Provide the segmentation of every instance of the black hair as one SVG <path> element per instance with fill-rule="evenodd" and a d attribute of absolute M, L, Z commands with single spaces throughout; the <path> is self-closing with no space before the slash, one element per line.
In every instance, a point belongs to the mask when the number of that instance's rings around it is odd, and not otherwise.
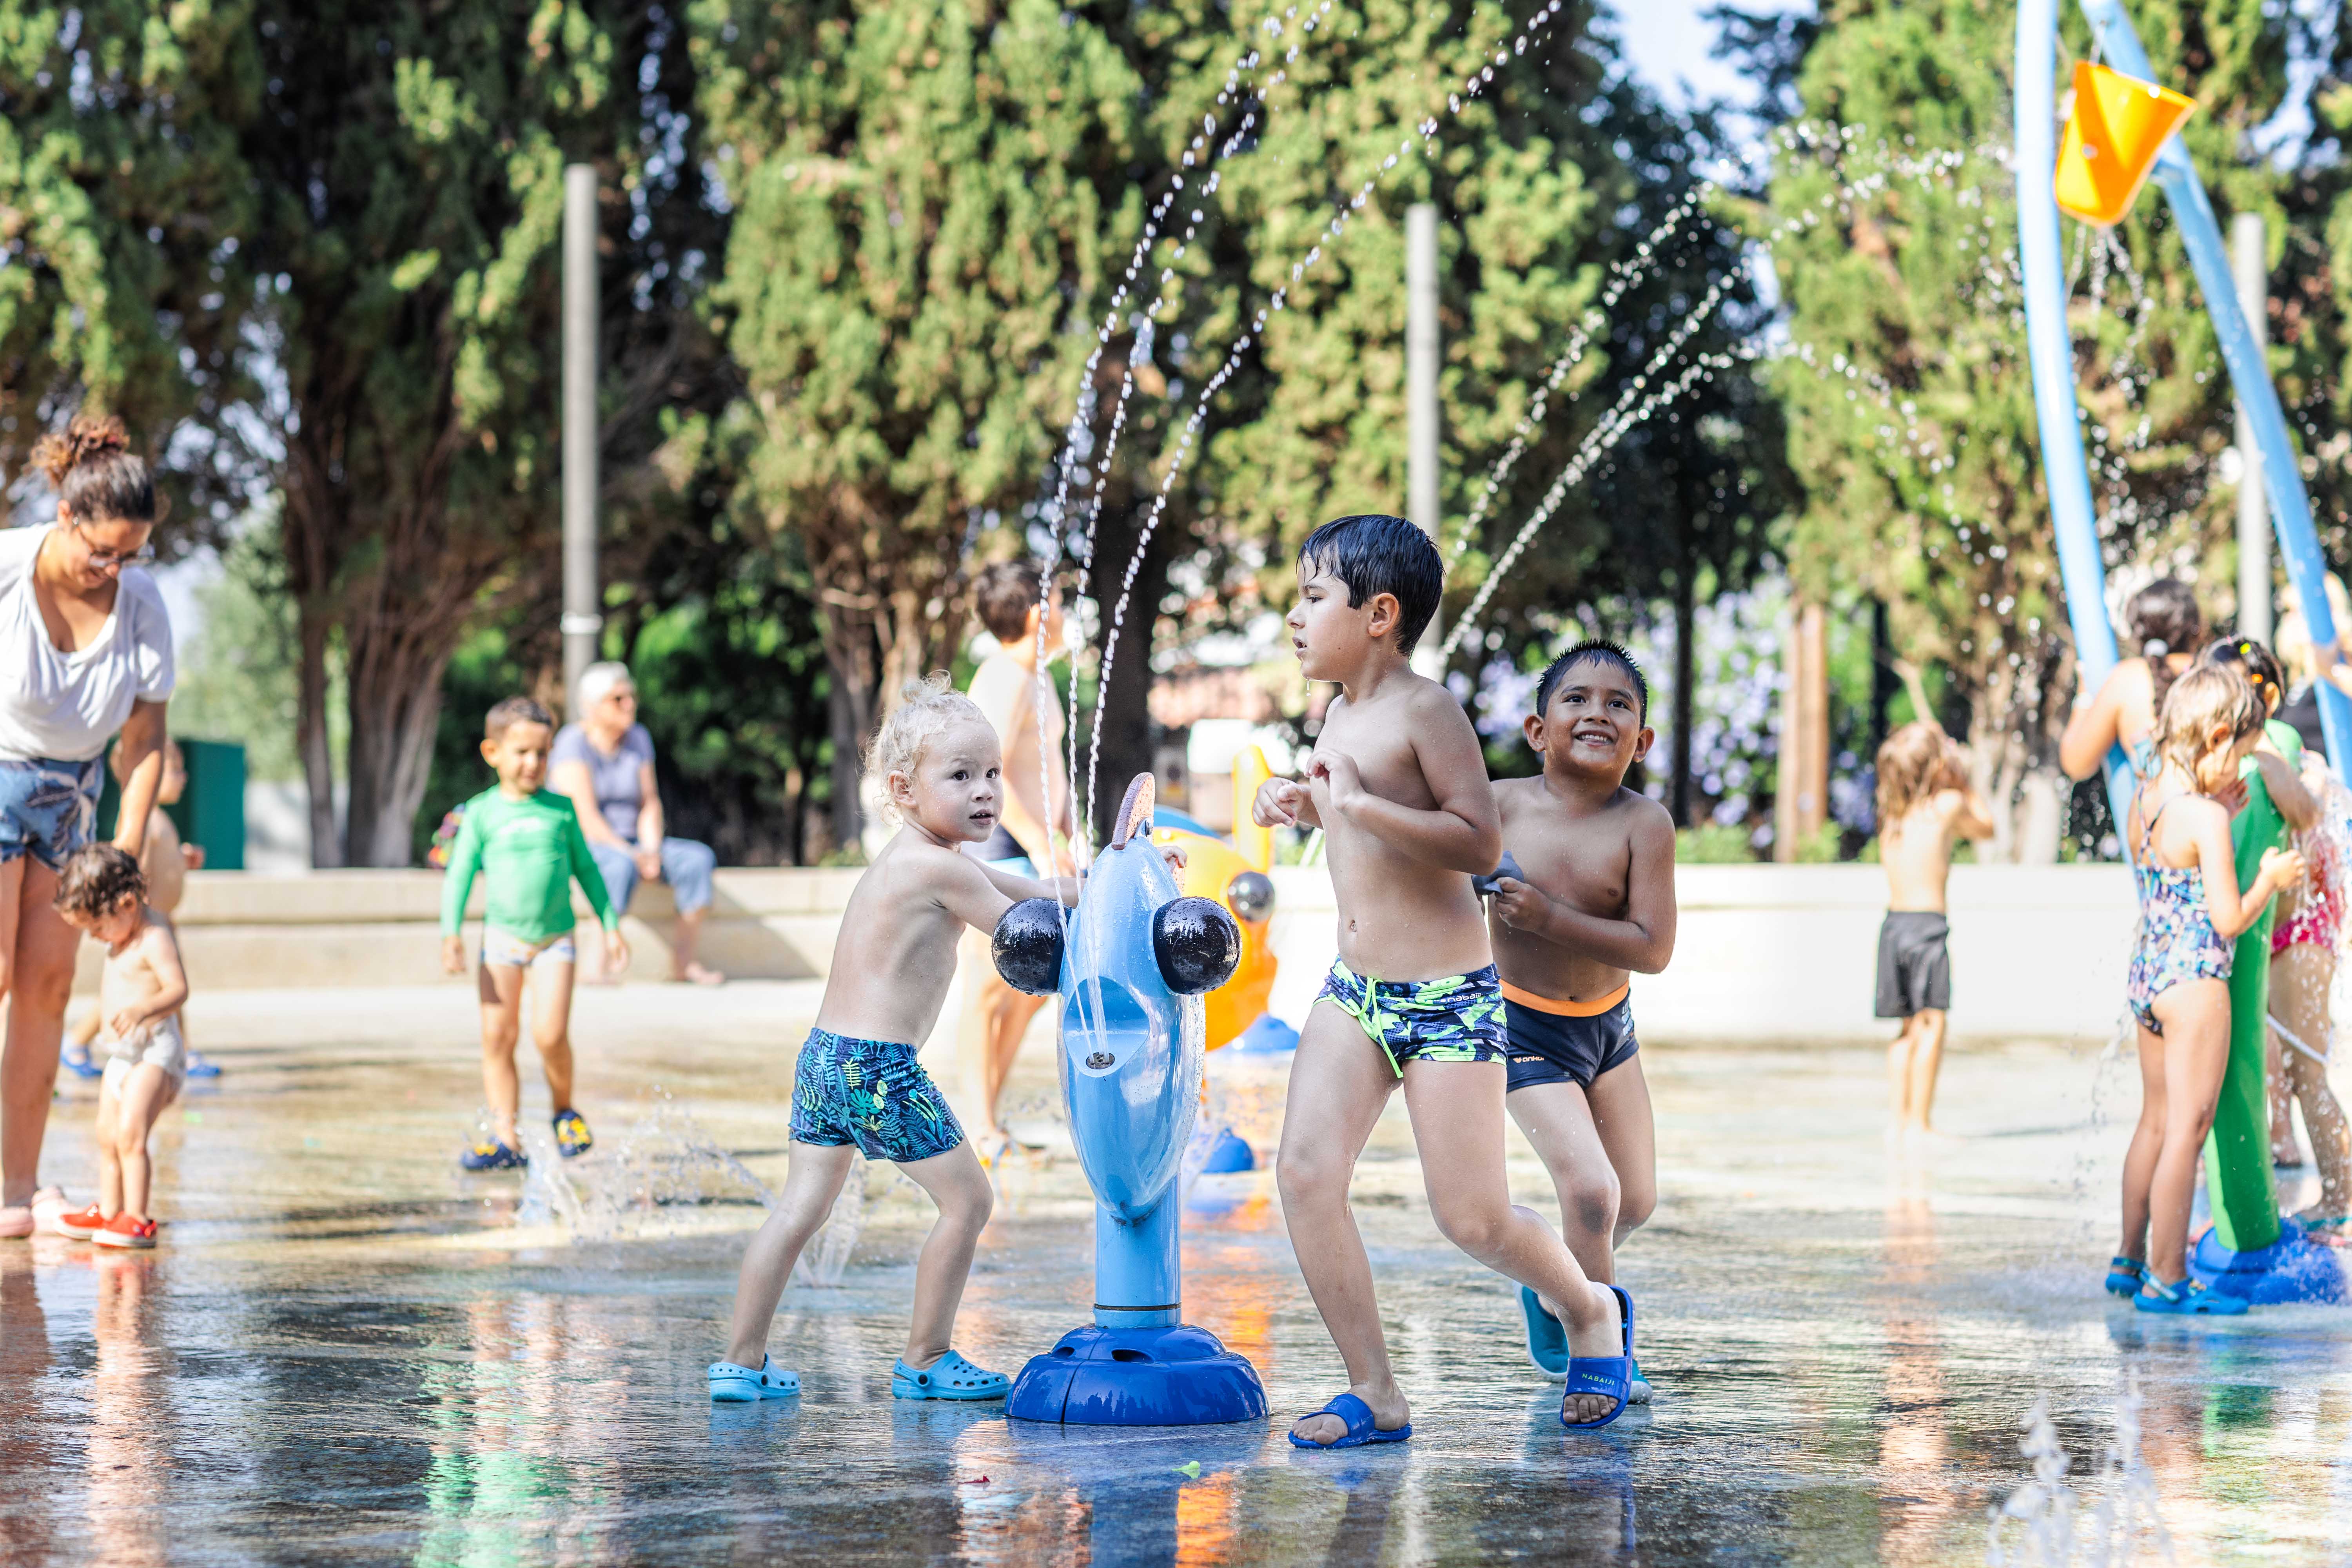
<path fill-rule="evenodd" d="M 47 434 L 36 442 L 29 456 L 30 465 L 41 470 L 76 521 L 93 523 L 110 521 L 148 525 L 159 521 L 157 500 L 150 472 L 142 460 L 130 450 L 130 441 L 122 421 L 114 417 L 78 413 L 61 433 Z"/>
<path fill-rule="evenodd" d="M 1622 646 L 1606 639 L 1591 638 L 1576 644 L 1555 658 L 1545 669 L 1537 687 L 1535 711 L 1539 718 L 1547 713 L 1549 700 L 1568 670 L 1580 663 L 1599 663 L 1617 668 L 1631 679 L 1638 695 L 1641 721 L 1646 725 L 1650 692 L 1645 678 L 1632 656 Z"/>
<path fill-rule="evenodd" d="M 1397 645 L 1400 653 L 1409 655 L 1439 608 L 1444 586 L 1444 564 L 1435 546 L 1423 531 L 1406 520 L 1387 514 L 1355 514 L 1329 521 L 1310 532 L 1297 555 L 1299 567 L 1326 570 L 1348 587 L 1350 607 L 1359 607 L 1382 592 L 1396 597 L 1400 606 Z"/>
<path fill-rule="evenodd" d="M 494 742 L 499 741 L 509 728 L 519 723 L 533 723 L 553 728 L 553 718 L 543 706 L 530 697 L 519 695 L 502 700 L 489 710 L 485 721 L 485 738 Z"/>
<path fill-rule="evenodd" d="M 2189 584 L 2167 576 L 2149 584 L 2128 601 L 2125 616 L 2133 653 L 2148 659 L 2152 684 L 2152 705 L 2160 713 L 2166 695 L 2177 673 L 2168 664 L 2168 654 L 2191 655 L 2203 637 L 2203 621 Z"/>
<path fill-rule="evenodd" d="M 2266 712 L 2273 710 L 2284 702 L 2286 685 L 2284 669 L 2271 650 L 2258 640 L 2242 636 L 2221 639 L 2207 647 L 2200 657 L 2200 663 L 2240 667 L 2264 703 Z"/>
<path fill-rule="evenodd" d="M 1043 575 L 1038 566 L 1029 560 L 993 563 L 979 573 L 973 582 L 974 602 L 981 621 L 1001 644 L 1009 645 L 1022 638 L 1027 631 L 1027 614 L 1042 603 Z"/>

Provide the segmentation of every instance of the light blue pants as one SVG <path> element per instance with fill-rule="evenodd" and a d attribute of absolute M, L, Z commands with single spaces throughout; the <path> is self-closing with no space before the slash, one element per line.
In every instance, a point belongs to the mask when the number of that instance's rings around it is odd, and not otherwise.
<path fill-rule="evenodd" d="M 703 843 L 677 837 L 665 837 L 660 847 L 661 879 L 672 888 L 677 909 L 683 914 L 709 907 L 713 900 L 712 878 L 716 861 L 715 853 Z M 638 880 L 638 869 L 632 852 L 613 845 L 592 841 L 589 847 L 604 880 L 608 897 L 616 914 L 626 913 Z"/>

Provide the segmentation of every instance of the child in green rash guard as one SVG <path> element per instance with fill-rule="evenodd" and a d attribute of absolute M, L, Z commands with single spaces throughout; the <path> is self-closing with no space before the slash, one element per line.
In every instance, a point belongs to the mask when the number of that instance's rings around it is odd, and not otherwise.
<path fill-rule="evenodd" d="M 550 713 L 527 697 L 513 697 L 496 704 L 488 714 L 482 753 L 497 772 L 499 784 L 467 802 L 449 860 L 443 903 L 444 968 L 462 974 L 466 959 L 460 931 L 476 873 L 487 876 L 487 905 L 479 973 L 485 1088 L 495 1122 L 492 1136 L 461 1156 L 466 1170 L 518 1168 L 525 1163 L 516 1126 L 520 1091 L 515 1060 L 526 974 L 541 982 L 533 1032 L 555 1110 L 552 1121 L 557 1148 L 568 1160 L 593 1144 L 584 1118 L 572 1107 L 572 1059 L 567 1030 L 576 967 L 571 885 L 576 879 L 603 928 L 605 973 L 615 973 L 628 962 L 626 946 L 570 799 L 543 788 L 555 729 Z"/>

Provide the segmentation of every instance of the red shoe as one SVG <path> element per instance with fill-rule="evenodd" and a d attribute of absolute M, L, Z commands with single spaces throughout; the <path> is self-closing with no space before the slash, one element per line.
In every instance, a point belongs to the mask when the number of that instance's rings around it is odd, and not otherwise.
<path fill-rule="evenodd" d="M 118 1214 L 93 1233 L 91 1238 L 98 1246 L 127 1248 L 152 1248 L 155 1244 L 158 1228 L 156 1222 L 137 1218 L 127 1211 Z"/>
<path fill-rule="evenodd" d="M 80 1241 L 89 1241 L 108 1224 L 108 1218 L 93 1205 L 80 1211 L 58 1215 L 53 1223 L 57 1231 L 67 1237 Z"/>

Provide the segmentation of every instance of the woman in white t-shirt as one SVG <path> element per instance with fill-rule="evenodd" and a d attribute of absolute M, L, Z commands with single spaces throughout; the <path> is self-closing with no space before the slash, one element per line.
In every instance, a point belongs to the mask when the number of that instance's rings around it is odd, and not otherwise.
<path fill-rule="evenodd" d="M 91 840 L 105 748 L 119 731 L 124 786 L 116 845 L 137 856 L 161 779 L 166 707 L 174 681 L 171 626 L 156 584 L 144 568 L 157 510 L 152 479 L 117 420 L 82 416 L 37 445 L 31 457 L 59 495 L 54 524 L 0 531 L 0 993 L 8 1007 L 5 1046 L 0 1046 L 0 1238 L 25 1237 L 68 1208 L 59 1188 L 35 1189 L 79 938 L 52 906 L 65 858 Z"/>

